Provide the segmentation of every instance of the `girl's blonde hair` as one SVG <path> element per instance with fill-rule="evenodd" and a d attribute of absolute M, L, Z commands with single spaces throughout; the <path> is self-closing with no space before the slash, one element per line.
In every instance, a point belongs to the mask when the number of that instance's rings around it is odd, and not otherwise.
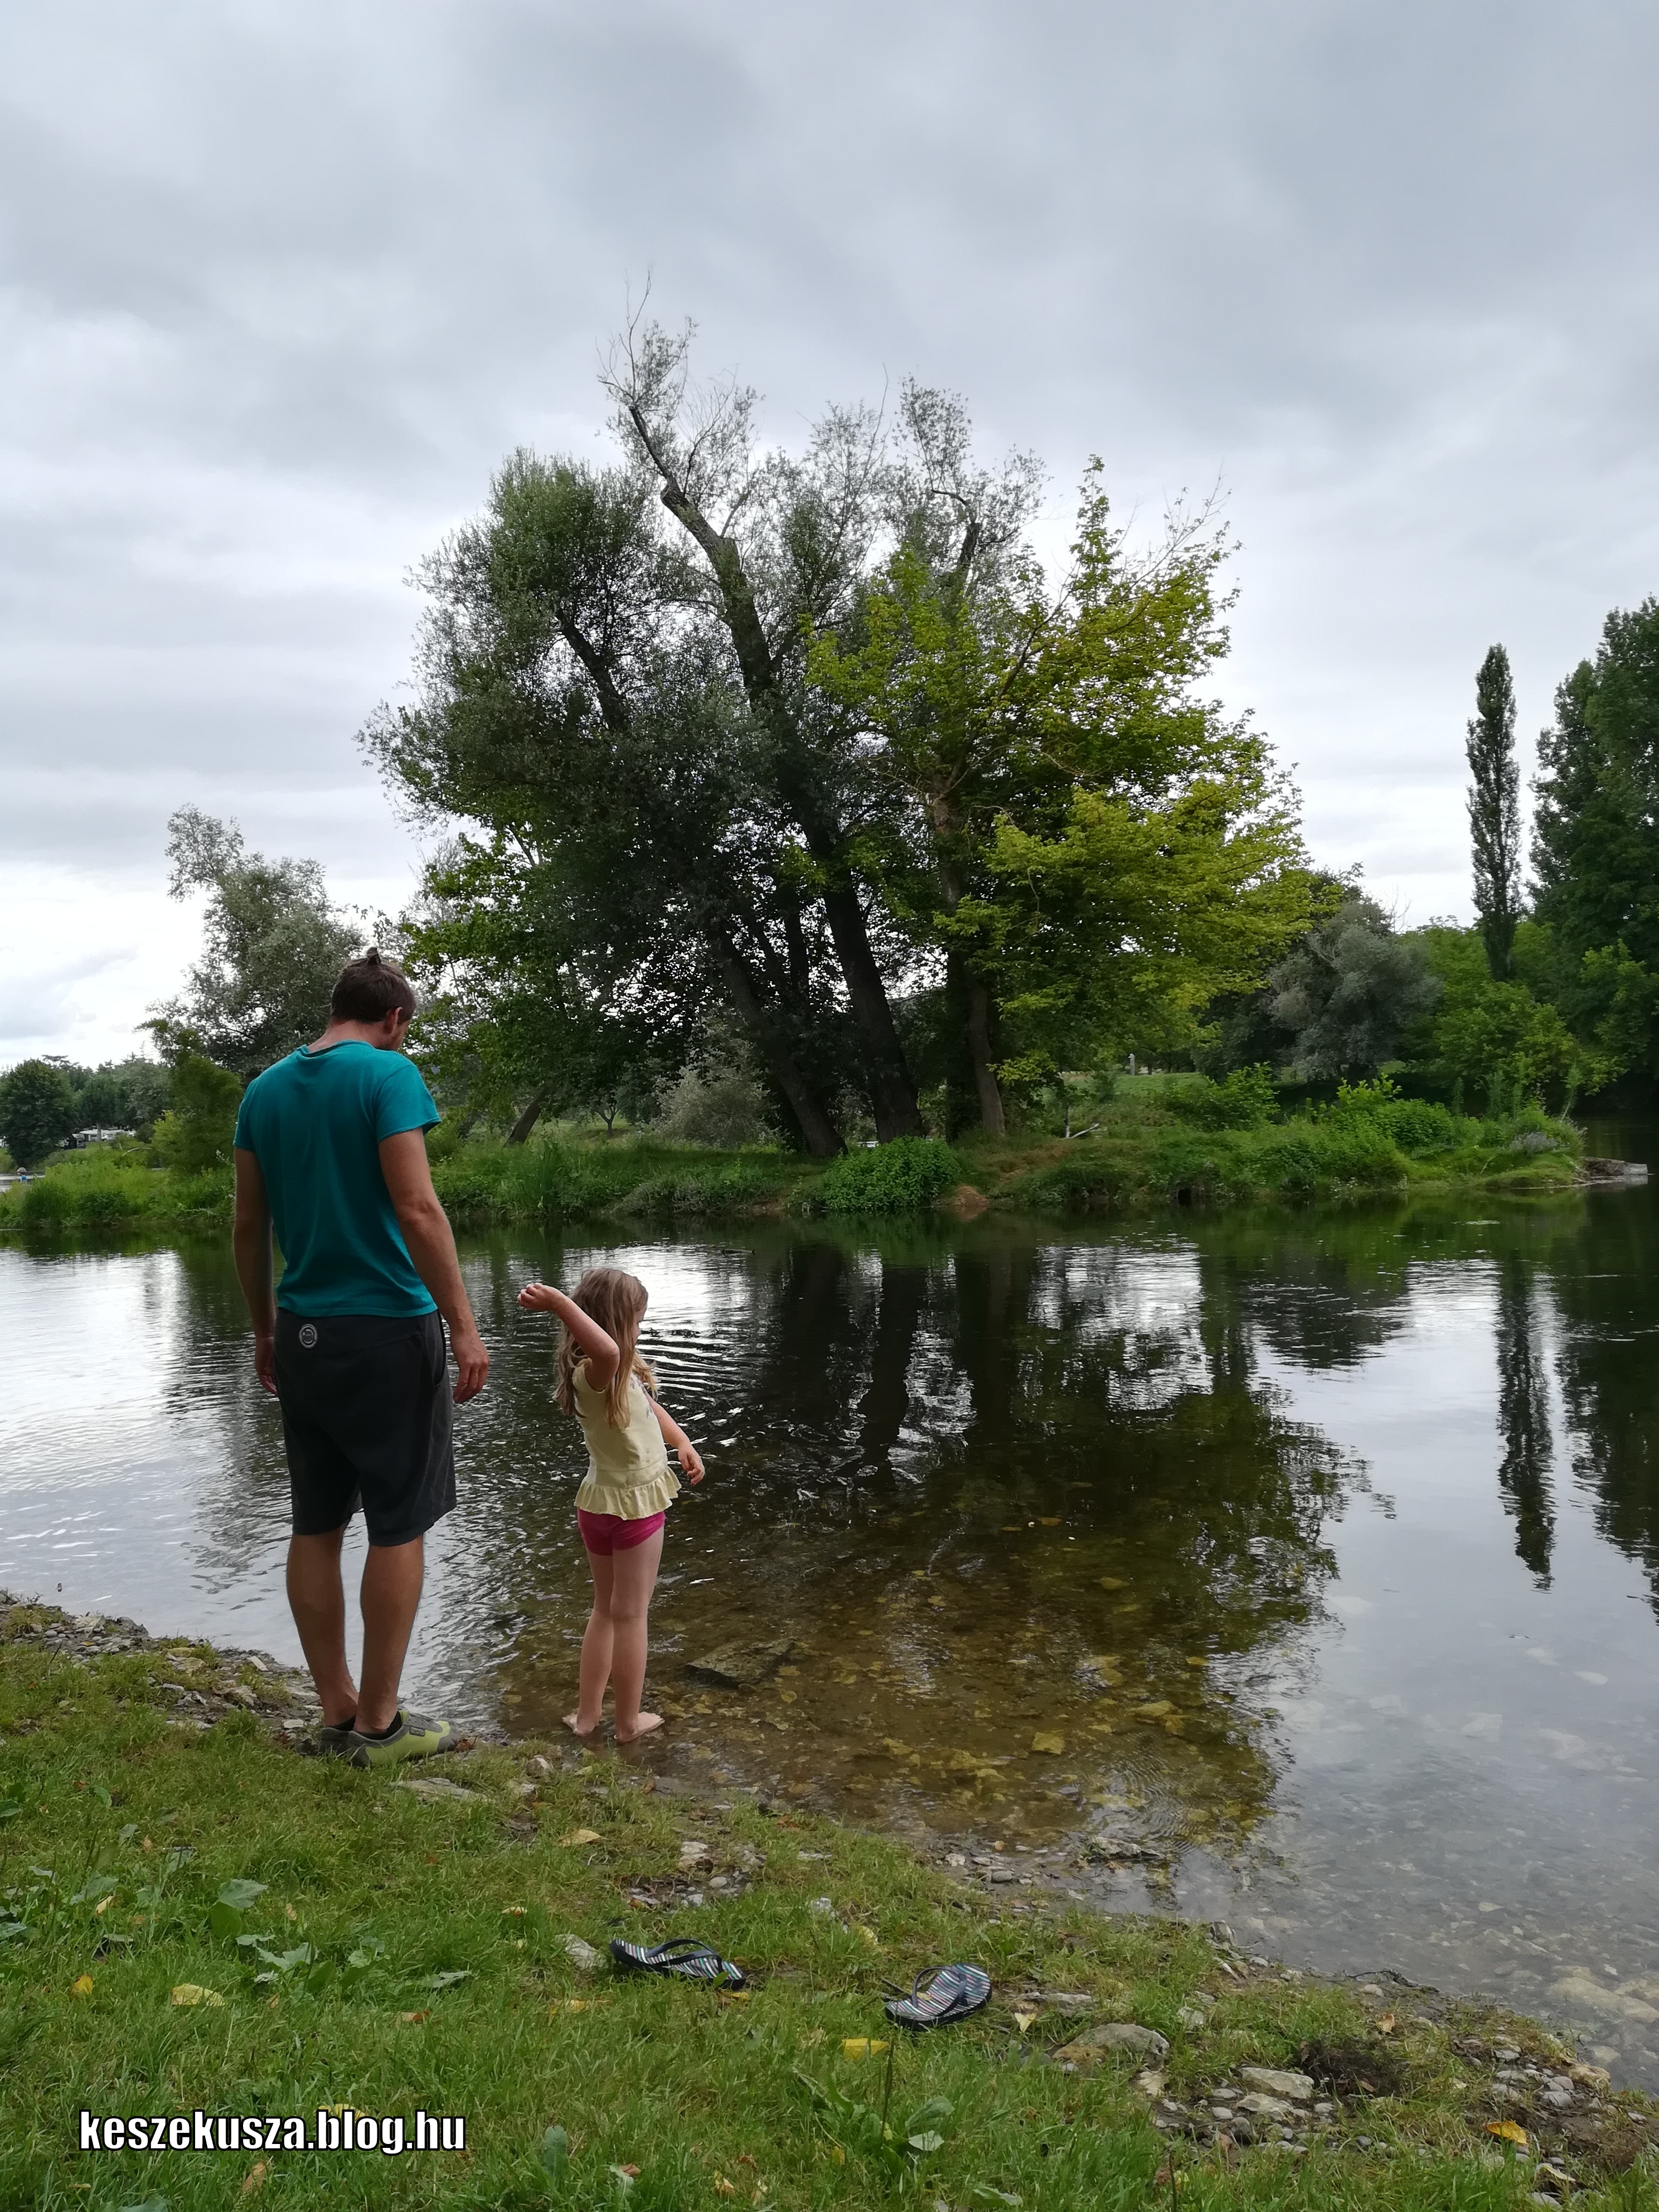
<path fill-rule="evenodd" d="M 637 1351 L 638 1329 L 648 1300 L 646 1287 L 637 1278 L 614 1267 L 593 1267 L 586 1272 L 571 1294 L 573 1303 L 605 1330 L 619 1348 L 617 1370 L 605 1392 L 609 1425 L 621 1428 L 628 1425 L 628 1391 L 631 1379 L 637 1377 L 649 1394 L 656 1394 L 656 1377 Z M 577 1413 L 574 1376 L 586 1357 L 567 1328 L 562 1328 L 556 1358 L 555 1397 L 567 1415 Z"/>

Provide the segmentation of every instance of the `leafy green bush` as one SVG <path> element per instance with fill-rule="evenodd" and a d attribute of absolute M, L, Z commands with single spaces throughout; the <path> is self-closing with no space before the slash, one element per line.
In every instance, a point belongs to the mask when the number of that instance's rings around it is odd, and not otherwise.
<path fill-rule="evenodd" d="M 62 1231 L 69 1224 L 72 1212 L 72 1194 L 69 1186 L 58 1177 L 42 1177 L 22 1187 L 15 1198 L 15 1215 L 26 1230 L 38 1233 Z"/>
<path fill-rule="evenodd" d="M 1234 1070 L 1218 1083 L 1202 1077 L 1198 1084 L 1171 1093 L 1167 1103 L 1170 1112 L 1206 1129 L 1249 1129 L 1263 1126 L 1276 1119 L 1279 1104 L 1279 1087 L 1271 1069 L 1264 1064 Z"/>
<path fill-rule="evenodd" d="M 850 1152 L 834 1161 L 810 1190 L 811 1207 L 833 1215 L 896 1214 L 923 1212 L 964 1179 L 961 1163 L 947 1143 L 934 1138 L 905 1137 L 876 1147 Z"/>
<path fill-rule="evenodd" d="M 1391 1103 L 1376 1116 L 1401 1152 L 1415 1158 L 1455 1148 L 1462 1139 L 1463 1127 L 1444 1105 L 1428 1101 L 1401 1098 Z"/>

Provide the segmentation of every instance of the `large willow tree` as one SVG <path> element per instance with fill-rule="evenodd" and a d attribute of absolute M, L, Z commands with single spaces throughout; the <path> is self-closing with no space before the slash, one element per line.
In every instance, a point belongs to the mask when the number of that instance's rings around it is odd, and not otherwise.
<path fill-rule="evenodd" d="M 736 1018 L 804 1144 L 830 1153 L 850 1095 L 887 1139 L 921 1126 L 905 1009 L 942 989 L 975 1116 L 1000 1130 L 1006 1077 L 1091 1062 L 1121 1043 L 1171 1038 L 1213 993 L 1253 987 L 1309 911 L 1293 807 L 1259 737 L 1198 694 L 1226 645 L 1214 583 L 1222 550 L 1213 532 L 1176 522 L 1154 553 L 1132 559 L 1091 477 L 1069 574 L 1051 589 L 1029 545 L 1039 472 L 1025 456 L 981 470 L 958 403 L 908 386 L 890 422 L 868 408 L 830 410 L 797 454 L 757 445 L 753 395 L 732 381 L 702 391 L 689 379 L 686 341 L 647 326 L 629 332 L 606 372 L 623 459 L 609 468 L 518 453 L 495 477 L 486 508 L 427 561 L 415 704 L 377 714 L 366 739 L 404 798 L 461 830 L 434 875 L 412 940 L 428 972 L 442 974 L 445 1048 L 511 1091 L 515 1109 L 568 1090 L 568 1071 L 649 1047 L 661 1069 L 690 1048 L 717 993 Z"/>

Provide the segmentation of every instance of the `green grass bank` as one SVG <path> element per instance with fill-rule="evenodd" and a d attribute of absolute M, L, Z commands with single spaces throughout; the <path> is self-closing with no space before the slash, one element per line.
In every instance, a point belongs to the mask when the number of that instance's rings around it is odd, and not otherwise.
<path fill-rule="evenodd" d="M 1065 1896 L 1063 1865 L 992 1881 L 744 1789 L 711 1766 L 706 1790 L 673 1792 L 640 1761 L 564 1745 L 475 1745 L 397 1780 L 297 1754 L 306 1715 L 297 1684 L 255 1658 L 0 1601 L 0 2205 L 106 2211 L 331 2205 L 697 2212 L 736 2205 L 1114 2212 L 1162 2206 L 1489 2212 L 1546 2200 L 1629 2211 L 1653 2205 L 1655 2114 L 1537 2025 L 1390 1981 L 1330 1984 L 1244 1955 L 1224 1934 L 1173 1921 L 1092 1917 Z M 977 1961 L 994 1977 L 992 2006 L 966 2024 L 913 2039 L 889 2033 L 881 1986 L 949 1958 Z M 750 1977 L 740 1996 L 612 1972 L 601 1955 L 614 1936 L 705 1937 Z M 418 2110 L 465 2124 L 464 2148 L 316 2149 L 284 2140 L 345 2112 L 412 2126 Z M 238 2119 L 234 2148 L 150 2148 L 198 2112 Z M 108 2118 L 144 2121 L 143 2146 L 102 2147 Z M 1253 2087 L 1253 2065 L 1307 2078 Z M 100 2120 L 99 2148 L 83 2147 L 82 2111 Z"/>
<path fill-rule="evenodd" d="M 554 1127 L 516 1147 L 490 1138 L 457 1142 L 441 1130 L 432 1143 L 434 1183 L 453 1219 L 465 1226 L 604 1218 L 642 1221 L 757 1216 L 902 1216 L 951 1206 L 1045 1214 L 1282 1201 L 1299 1205 L 1444 1188 L 1558 1192 L 1583 1179 L 1582 1137 L 1571 1124 L 1530 1108 L 1493 1121 L 1456 1115 L 1439 1104 L 1396 1097 L 1386 1084 L 1346 1089 L 1335 1102 L 1286 1114 L 1249 1077 L 1217 1085 L 1195 1076 L 1122 1079 L 1087 1133 L 913 1139 L 849 1153 L 828 1165 L 763 1146 L 732 1151 L 659 1142 L 645 1133 L 604 1139 Z M 148 1164 L 142 1147 L 60 1154 L 38 1179 L 0 1193 L 0 1235 L 49 1236 L 228 1220 L 231 1175 L 222 1165 L 190 1175 Z"/>

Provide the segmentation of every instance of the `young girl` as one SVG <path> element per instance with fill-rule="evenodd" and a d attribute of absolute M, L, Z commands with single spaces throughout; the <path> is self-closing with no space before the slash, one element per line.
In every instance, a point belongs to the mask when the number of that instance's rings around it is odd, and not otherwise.
<path fill-rule="evenodd" d="M 580 1419 L 589 1450 L 589 1468 L 576 1498 L 578 1526 L 587 1554 L 595 1598 L 582 1644 L 578 1708 L 565 1722 L 579 1737 L 591 1736 L 599 1723 L 607 1680 L 613 1686 L 615 1740 L 623 1745 L 661 1726 L 661 1716 L 639 1710 L 647 1663 L 647 1617 L 661 1553 L 666 1507 L 681 1486 L 667 1462 L 666 1446 L 672 1444 L 690 1484 L 702 1482 L 704 1463 L 684 1434 L 655 1398 L 655 1378 L 637 1352 L 638 1332 L 648 1297 L 639 1279 L 617 1269 L 599 1267 L 584 1273 L 572 1297 L 540 1282 L 527 1285 L 518 1296 L 520 1307 L 555 1314 L 564 1323 L 557 1353 L 556 1396 L 562 1410 Z"/>

